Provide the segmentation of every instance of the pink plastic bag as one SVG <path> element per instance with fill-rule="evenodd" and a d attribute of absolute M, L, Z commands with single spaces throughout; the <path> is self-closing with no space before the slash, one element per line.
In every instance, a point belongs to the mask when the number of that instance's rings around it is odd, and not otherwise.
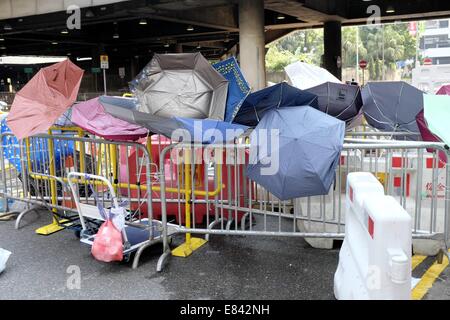
<path fill-rule="evenodd" d="M 112 221 L 109 219 L 103 223 L 98 232 L 95 238 L 92 248 L 91 252 L 95 259 L 103 262 L 122 261 L 123 259 L 123 240 L 121 232 L 117 229 Z"/>

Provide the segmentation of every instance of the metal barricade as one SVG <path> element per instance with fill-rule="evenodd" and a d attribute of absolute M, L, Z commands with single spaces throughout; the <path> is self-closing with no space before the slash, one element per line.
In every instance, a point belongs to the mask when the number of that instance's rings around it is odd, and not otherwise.
<path fill-rule="evenodd" d="M 142 244 L 136 255 L 134 267 L 136 267 L 142 251 L 161 239 L 153 237 L 154 223 L 158 225 L 158 234 L 162 229 L 156 218 L 161 212 L 159 177 L 159 168 L 157 162 L 152 162 L 152 158 L 159 159 L 159 153 L 162 148 L 158 140 L 154 146 L 150 142 L 146 145 L 138 143 L 118 142 L 73 136 L 44 134 L 28 138 L 16 145 L 11 145 L 13 134 L 2 134 L 1 138 L 0 151 L 0 161 L 2 188 L 0 195 L 5 198 L 26 203 L 28 208 L 19 215 L 15 225 L 19 228 L 23 217 L 31 212 L 41 209 L 48 209 L 54 218 L 53 223 L 35 231 L 40 234 L 48 235 L 66 228 L 73 229 L 79 232 L 81 228 L 73 195 L 68 185 L 68 175 L 72 172 L 101 176 L 106 178 L 113 186 L 119 202 L 127 203 L 126 207 L 131 213 L 129 223 L 149 231 L 149 241 Z M 79 178 L 77 194 L 80 204 L 95 205 L 95 200 L 89 187 L 89 180 Z M 105 206 L 112 205 L 112 200 L 107 188 L 101 183 L 95 183 L 95 191 Z"/>
<path fill-rule="evenodd" d="M 160 163 L 166 162 L 165 166 L 160 167 L 162 214 L 163 230 L 169 220 L 177 223 L 176 233 L 187 234 L 183 249 L 187 255 L 198 247 L 198 241 L 192 242 L 191 234 L 205 235 L 205 241 L 212 235 L 301 237 L 308 239 L 343 239 L 345 232 L 344 218 L 346 179 L 348 173 L 361 171 L 372 172 L 383 184 L 388 195 L 394 196 L 413 218 L 413 239 L 439 241 L 441 249 L 439 253 L 448 252 L 449 230 L 450 167 L 439 161 L 438 152 L 444 152 L 449 155 L 448 147 L 441 143 L 435 143 L 365 140 L 362 142 L 345 144 L 337 170 L 335 183 L 328 195 L 298 199 L 291 201 L 280 201 L 261 186 L 246 177 L 246 167 L 249 161 L 250 145 L 238 144 L 223 146 L 209 146 L 178 144 L 167 147 L 160 155 Z M 164 252 L 158 263 L 157 270 L 161 271 L 169 255 L 178 255 L 179 247 L 172 252 L 169 246 L 168 234 L 164 238 Z M 173 193 L 165 190 L 173 184 L 184 187 L 186 192 Z"/>

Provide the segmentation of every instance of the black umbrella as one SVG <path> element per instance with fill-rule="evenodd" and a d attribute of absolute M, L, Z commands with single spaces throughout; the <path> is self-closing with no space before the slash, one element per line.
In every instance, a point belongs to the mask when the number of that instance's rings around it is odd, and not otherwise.
<path fill-rule="evenodd" d="M 307 91 L 318 96 L 318 109 L 323 112 L 338 119 L 346 122 L 347 127 L 351 127 L 354 122 L 359 118 L 363 102 L 360 87 L 356 85 L 343 84 L 327 82 L 312 88 L 306 90 Z"/>

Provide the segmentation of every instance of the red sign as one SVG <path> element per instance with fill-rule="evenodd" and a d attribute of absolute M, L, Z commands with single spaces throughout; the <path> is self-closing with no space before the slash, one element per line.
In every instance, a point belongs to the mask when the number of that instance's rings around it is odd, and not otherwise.
<path fill-rule="evenodd" d="M 430 58 L 426 58 L 423 60 L 423 64 L 426 65 L 431 65 L 433 64 L 433 60 Z"/>
<path fill-rule="evenodd" d="M 360 68 L 363 69 L 367 68 L 368 64 L 369 63 L 365 60 L 361 60 L 359 63 Z"/>
<path fill-rule="evenodd" d="M 414 37 L 417 35 L 417 23 L 415 22 L 410 22 L 408 28 L 410 35 Z"/>

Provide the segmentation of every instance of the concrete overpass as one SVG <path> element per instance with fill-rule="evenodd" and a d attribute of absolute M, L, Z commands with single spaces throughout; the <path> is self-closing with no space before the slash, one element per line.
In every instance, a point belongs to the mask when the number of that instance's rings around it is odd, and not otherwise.
<path fill-rule="evenodd" d="M 67 55 L 73 57 L 94 57 L 93 61 L 78 62 L 87 70 L 98 65 L 98 58 L 101 53 L 108 53 L 112 64 L 110 72 L 117 72 L 117 67 L 126 67 L 127 81 L 137 73 L 155 52 L 187 52 L 200 51 L 209 58 L 216 59 L 226 54 L 239 54 L 244 72 L 254 88 L 261 88 L 265 83 L 264 57 L 266 44 L 296 29 L 324 27 L 325 39 L 324 66 L 339 77 L 341 72 L 337 60 L 341 53 L 341 26 L 365 23 L 374 11 L 368 11 L 369 6 L 377 5 L 383 22 L 445 17 L 450 17 L 450 2 L 438 0 L 234 0 L 133 0 L 129 1 L 93 0 L 0 0 L 0 54 L 57 55 Z M 75 4 L 81 8 L 81 29 L 69 30 L 67 24 L 68 14 L 64 9 Z"/>

